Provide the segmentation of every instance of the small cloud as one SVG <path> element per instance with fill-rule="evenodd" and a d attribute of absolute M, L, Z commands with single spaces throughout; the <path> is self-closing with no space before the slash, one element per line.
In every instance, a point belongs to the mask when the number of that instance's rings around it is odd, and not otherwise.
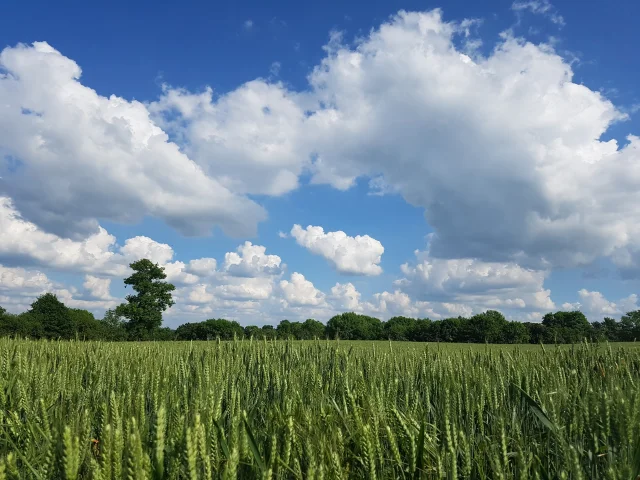
<path fill-rule="evenodd" d="M 243 28 L 248 31 L 252 29 L 254 24 L 252 20 L 250 18 L 243 23 Z"/>
<path fill-rule="evenodd" d="M 300 42 L 295 42 L 294 45 L 294 51 L 299 52 L 301 47 L 301 46 Z"/>
<path fill-rule="evenodd" d="M 553 23 L 561 27 L 565 25 L 564 19 L 558 12 L 549 0 L 517 0 L 513 2 L 511 9 L 518 15 L 521 15 L 523 11 L 528 11 L 533 14 L 542 15 L 549 19 Z"/>
<path fill-rule="evenodd" d="M 280 71 L 281 67 L 281 63 L 276 61 L 272 63 L 270 67 L 270 74 L 275 77 L 279 76 Z"/>
<path fill-rule="evenodd" d="M 286 21 L 283 20 L 276 17 L 273 17 L 270 21 L 269 23 L 272 28 L 278 29 L 286 27 L 287 25 Z"/>
<path fill-rule="evenodd" d="M 279 237 L 282 238 L 288 238 L 288 234 L 282 231 L 279 231 L 278 234 Z"/>

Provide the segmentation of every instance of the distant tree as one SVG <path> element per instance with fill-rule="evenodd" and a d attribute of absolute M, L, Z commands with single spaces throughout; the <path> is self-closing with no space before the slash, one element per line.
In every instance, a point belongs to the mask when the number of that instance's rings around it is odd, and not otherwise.
<path fill-rule="evenodd" d="M 167 282 L 163 281 L 166 277 L 163 267 L 153 263 L 147 259 L 143 259 L 129 264 L 134 273 L 124 280 L 125 285 L 131 285 L 136 294 L 126 296 L 127 303 L 123 303 L 116 308 L 116 314 L 128 319 L 127 328 L 133 338 L 143 339 L 148 338 L 150 333 L 159 328 L 162 323 L 162 313 L 174 304 L 171 292 L 175 290 L 175 286 Z"/>
<path fill-rule="evenodd" d="M 503 314 L 494 310 L 489 310 L 483 313 L 475 315 L 466 321 L 468 327 L 466 340 L 471 342 L 480 343 L 500 343 L 502 340 L 503 329 L 507 326 L 507 321 Z"/>
<path fill-rule="evenodd" d="M 634 341 L 640 337 L 640 310 L 632 311 L 627 313 L 621 317 L 619 331 L 620 341 Z"/>
<path fill-rule="evenodd" d="M 256 326 L 252 325 L 250 326 L 244 327 L 244 336 L 248 338 L 252 337 L 257 339 L 262 337 L 261 329 Z"/>
<path fill-rule="evenodd" d="M 123 317 L 119 316 L 114 309 L 107 309 L 103 317 L 99 322 L 101 323 L 104 339 L 112 341 L 121 341 L 126 340 L 128 336 Z"/>
<path fill-rule="evenodd" d="M 432 322 L 429 318 L 415 320 L 416 322 L 412 332 L 410 340 L 414 341 L 425 342 L 430 342 L 435 340 L 435 336 L 434 327 L 438 322 Z"/>
<path fill-rule="evenodd" d="M 309 340 L 317 338 L 325 338 L 325 325 L 318 321 L 314 319 L 308 319 L 300 325 L 298 334 L 297 338 L 305 340 Z"/>
<path fill-rule="evenodd" d="M 204 322 L 206 337 L 205 339 L 213 340 L 219 338 L 222 340 L 229 340 L 235 337 L 240 338 L 244 336 L 244 330 L 237 321 L 231 321 L 224 319 L 209 319 Z"/>
<path fill-rule="evenodd" d="M 69 309 L 69 313 L 71 317 L 77 337 L 80 339 L 91 340 L 97 340 L 105 338 L 105 333 L 103 329 L 103 325 L 97 320 L 91 312 L 83 309 Z"/>
<path fill-rule="evenodd" d="M 276 339 L 277 337 L 277 330 L 272 326 L 274 325 L 265 325 L 261 328 L 261 332 L 263 336 L 263 338 L 270 339 Z"/>
<path fill-rule="evenodd" d="M 527 329 L 529 333 L 529 342 L 533 344 L 538 344 L 547 342 L 548 333 L 547 335 L 547 328 L 544 324 L 540 323 L 528 322 L 523 323 Z"/>
<path fill-rule="evenodd" d="M 326 333 L 328 337 L 332 339 L 337 338 L 348 340 L 374 340 L 382 338 L 382 322 L 376 318 L 351 312 L 347 312 L 333 317 L 327 322 Z"/>
<path fill-rule="evenodd" d="M 591 338 L 592 331 L 591 326 L 584 314 L 580 311 L 575 311 L 565 312 L 561 311 L 553 313 L 549 313 L 544 316 L 542 323 L 546 328 L 546 341 L 549 343 L 574 343 L 582 341 L 585 338 Z"/>
<path fill-rule="evenodd" d="M 402 316 L 397 316 L 389 319 L 383 326 L 383 334 L 385 338 L 398 341 L 407 341 L 412 339 L 417 323 L 416 319 Z"/>
<path fill-rule="evenodd" d="M 512 321 L 505 324 L 502 329 L 502 342 L 510 344 L 524 344 L 529 343 L 530 339 L 530 334 L 529 330 L 526 325 L 520 322 Z"/>
<path fill-rule="evenodd" d="M 210 319 L 203 322 L 195 323 L 185 323 L 177 328 L 175 334 L 177 339 L 182 340 L 213 340 L 218 339 L 225 340 L 229 340 L 235 337 L 244 337 L 244 329 L 235 321 L 231 321 L 224 319 Z"/>
<path fill-rule="evenodd" d="M 281 339 L 297 338 L 297 334 L 299 333 L 299 329 L 300 327 L 299 322 L 291 322 L 285 319 L 278 324 L 276 328 L 278 338 Z"/>
<path fill-rule="evenodd" d="M 464 333 L 467 320 L 463 317 L 455 317 L 451 318 L 446 318 L 437 322 L 434 322 L 433 331 L 434 329 L 434 340 L 441 342 L 458 342 L 465 341 L 465 337 Z"/>
<path fill-rule="evenodd" d="M 27 313 L 32 317 L 28 320 L 42 324 L 42 335 L 47 338 L 56 339 L 69 339 L 73 337 L 75 329 L 71 315 L 68 308 L 52 293 L 47 293 L 38 297 L 31 305 L 31 309 Z"/>

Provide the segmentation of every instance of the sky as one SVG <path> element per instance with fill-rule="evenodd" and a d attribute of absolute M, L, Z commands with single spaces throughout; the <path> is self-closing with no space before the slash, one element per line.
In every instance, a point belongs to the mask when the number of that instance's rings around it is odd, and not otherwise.
<path fill-rule="evenodd" d="M 53 292 L 70 307 L 89 309 L 99 318 L 131 292 L 123 284 L 131 262 L 144 257 L 161 264 L 175 288 L 175 305 L 164 314 L 166 327 L 218 317 L 256 325 L 314 318 L 324 322 L 337 313 L 353 311 L 387 319 L 396 315 L 437 319 L 498 309 L 511 319 L 538 322 L 547 311 L 581 309 L 592 322 L 639 309 L 640 263 L 640 71 L 637 61 L 639 2 L 618 0 L 589 2 L 530 0 L 446 3 L 402 1 L 340 2 L 183 2 L 160 6 L 157 2 L 22 2 L 7 0 L 0 9 L 0 306 L 17 314 L 44 292 Z"/>

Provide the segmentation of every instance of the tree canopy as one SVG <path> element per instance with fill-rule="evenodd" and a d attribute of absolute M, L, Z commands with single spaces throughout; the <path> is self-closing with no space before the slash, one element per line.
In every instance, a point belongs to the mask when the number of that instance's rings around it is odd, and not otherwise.
<path fill-rule="evenodd" d="M 174 304 L 171 292 L 175 290 L 175 286 L 165 281 L 166 275 L 163 268 L 147 259 L 142 259 L 130 264 L 130 268 L 135 272 L 124 280 L 125 286 L 131 285 L 136 294 L 126 295 L 127 303 L 123 303 L 116 308 L 116 314 L 128 319 L 126 326 L 132 336 L 142 338 L 147 337 L 149 333 L 160 328 L 162 321 L 162 313 Z"/>

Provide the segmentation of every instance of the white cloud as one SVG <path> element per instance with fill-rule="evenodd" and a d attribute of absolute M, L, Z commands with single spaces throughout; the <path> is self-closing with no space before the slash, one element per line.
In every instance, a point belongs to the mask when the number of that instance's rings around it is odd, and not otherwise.
<path fill-rule="evenodd" d="M 196 275 L 200 277 L 206 277 L 211 275 L 215 273 L 217 267 L 217 263 L 216 259 L 212 258 L 201 258 L 189 260 L 188 268 L 189 272 Z"/>
<path fill-rule="evenodd" d="M 279 286 L 288 305 L 295 306 L 317 306 L 325 304 L 325 295 L 314 286 L 313 283 L 305 279 L 304 275 L 296 272 L 292 273 L 290 281 L 285 280 L 281 280 Z"/>
<path fill-rule="evenodd" d="M 111 278 L 101 278 L 91 275 L 86 275 L 83 287 L 90 293 L 93 298 L 101 300 L 111 300 L 110 290 Z"/>
<path fill-rule="evenodd" d="M 0 304 L 10 312 L 19 313 L 29 310 L 31 304 L 41 295 L 48 292 L 53 293 L 66 305 L 71 308 L 82 308 L 87 309 L 98 315 L 102 314 L 105 309 L 114 307 L 120 302 L 109 295 L 109 282 L 95 277 L 87 276 L 84 285 L 86 293 L 79 292 L 75 287 L 66 287 L 59 283 L 51 281 L 42 271 L 20 268 L 6 267 L 0 264 Z"/>
<path fill-rule="evenodd" d="M 5 197 L 0 197 L 0 261 L 13 263 L 36 264 L 63 270 L 69 270 L 122 274 L 125 267 L 114 262 L 114 250 L 116 239 L 105 230 L 101 228 L 95 233 L 83 240 L 78 241 L 60 237 L 40 230 L 36 225 L 21 218 L 9 199 Z"/>
<path fill-rule="evenodd" d="M 232 276 L 245 277 L 253 277 L 267 275 L 278 275 L 282 269 L 280 256 L 274 255 L 266 255 L 266 247 L 258 245 L 253 245 L 251 242 L 247 241 L 237 248 L 237 252 L 229 252 L 225 254 L 223 269 L 226 273 Z"/>
<path fill-rule="evenodd" d="M 253 28 L 254 24 L 252 20 L 250 19 L 246 19 L 243 24 L 243 28 L 246 30 L 250 30 Z"/>
<path fill-rule="evenodd" d="M 168 262 L 172 259 L 174 254 L 173 250 L 169 245 L 159 243 L 148 237 L 142 236 L 138 236 L 126 240 L 124 246 L 119 250 L 129 262 L 133 262 L 139 259 L 145 258 L 155 263 L 163 264 Z"/>
<path fill-rule="evenodd" d="M 291 236 L 296 239 L 297 243 L 315 254 L 323 256 L 335 267 L 337 271 L 344 274 L 365 275 L 378 275 L 383 272 L 379 264 L 385 249 L 380 242 L 367 235 L 351 237 L 342 231 L 329 232 L 325 233 L 322 227 L 309 225 L 304 229 L 296 223 L 290 232 Z"/>
<path fill-rule="evenodd" d="M 512 3 L 512 10 L 519 14 L 524 11 L 528 11 L 532 13 L 546 16 L 553 23 L 561 27 L 565 25 L 564 19 L 556 10 L 549 0 L 518 0 Z"/>
<path fill-rule="evenodd" d="M 614 123 L 628 118 L 600 93 L 574 81 L 570 63 L 545 44 L 536 45 L 505 34 L 486 57 L 468 48 L 471 22 L 443 22 L 440 10 L 422 13 L 401 12 L 352 46 L 344 44 L 343 35 L 334 32 L 325 50 L 326 56 L 309 77 L 310 89 L 301 93 L 289 91 L 281 84 L 255 80 L 214 100 L 211 89 L 199 94 L 168 88 L 152 110 L 174 134 L 185 139 L 187 153 L 232 191 L 278 195 L 296 189 L 300 173 L 312 172 L 312 183 L 327 183 L 340 190 L 352 187 L 357 177 L 370 177 L 373 191 L 400 193 L 410 204 L 425 208 L 426 221 L 436 231 L 432 244 L 433 257 L 476 258 L 488 262 L 512 262 L 539 269 L 587 265 L 600 257 L 614 256 L 634 276 L 640 265 L 640 215 L 631 207 L 640 201 L 640 140 L 632 135 L 625 147 L 612 140 L 601 140 L 601 136 Z M 513 7 L 547 13 L 555 11 L 544 2 L 524 2 Z M 464 46 L 456 47 L 461 36 Z"/>
<path fill-rule="evenodd" d="M 275 61 L 271 63 L 270 70 L 269 70 L 271 75 L 274 77 L 278 77 L 280 73 L 281 66 L 281 62 Z"/>
<path fill-rule="evenodd" d="M 436 231 L 431 250 L 435 257 L 476 258 L 486 261 L 516 261 L 520 264 L 541 267 L 583 265 L 637 243 L 640 216 L 629 207 L 640 191 L 639 140 L 632 136 L 629 145 L 619 148 L 615 140 L 598 140 L 612 123 L 627 118 L 599 93 L 572 82 L 572 67 L 548 45 L 535 45 L 506 35 L 488 57 L 465 55 L 454 47 L 460 25 L 443 22 L 439 11 L 427 13 L 402 13 L 353 47 L 333 43 L 328 55 L 310 77 L 314 93 L 326 104 L 306 120 L 310 142 L 322 161 L 318 175 L 327 174 L 325 180 L 339 189 L 359 175 L 383 176 L 385 183 L 398 190 L 409 203 L 424 207 L 427 221 Z"/>
<path fill-rule="evenodd" d="M 563 310 L 581 310 L 590 321 L 602 321 L 603 317 L 609 317 L 618 318 L 625 313 L 639 309 L 638 301 L 638 297 L 635 293 L 616 302 L 608 301 L 601 292 L 582 289 L 577 292 L 581 301 L 573 303 L 566 302 L 562 306 Z"/>
<path fill-rule="evenodd" d="M 0 69 L 7 73 L 0 75 L 0 158 L 8 159 L 16 165 L 10 169 L 4 160 L 0 166 L 0 192 L 8 193 L 21 213 L 44 229 L 64 236 L 89 235 L 98 232 L 97 218 L 132 224 L 147 214 L 159 218 L 185 234 L 207 234 L 215 224 L 234 236 L 254 233 L 257 222 L 267 218 L 264 209 L 245 197 L 236 195 L 214 178 L 207 176 L 201 167 L 186 156 L 150 118 L 149 112 L 143 104 L 115 96 L 103 97 L 80 83 L 81 69 L 74 61 L 64 56 L 45 42 L 36 42 L 32 46 L 20 45 L 0 52 Z"/>
<path fill-rule="evenodd" d="M 51 288 L 52 284 L 44 273 L 37 271 L 30 271 L 23 268 L 11 268 L 0 265 L 0 291 L 14 290 L 18 290 L 23 293 L 28 292 L 41 292 L 47 288 Z"/>
<path fill-rule="evenodd" d="M 164 93 L 160 100 L 149 106 L 157 121 L 170 132 L 184 139 L 184 149 L 191 158 L 195 159 L 207 174 L 218 179 L 223 186 L 237 193 L 281 195 L 297 188 L 299 175 L 303 172 L 303 167 L 309 163 L 308 155 L 299 143 L 300 129 L 304 120 L 304 111 L 298 103 L 296 97 L 285 90 L 281 84 L 270 84 L 262 80 L 254 80 L 243 85 L 237 89 L 214 99 L 213 92 L 210 88 L 197 95 L 181 89 L 172 89 L 166 86 Z"/>
<path fill-rule="evenodd" d="M 415 251 L 416 259 L 415 264 L 402 264 L 401 270 L 405 277 L 395 282 L 402 290 L 421 300 L 458 304 L 470 307 L 474 313 L 489 309 L 512 311 L 522 310 L 544 312 L 552 310 L 556 307 L 550 297 L 550 290 L 544 288 L 544 282 L 547 272 L 527 269 L 513 263 L 484 262 L 476 259 L 441 259 L 432 257 L 428 251 Z"/>

